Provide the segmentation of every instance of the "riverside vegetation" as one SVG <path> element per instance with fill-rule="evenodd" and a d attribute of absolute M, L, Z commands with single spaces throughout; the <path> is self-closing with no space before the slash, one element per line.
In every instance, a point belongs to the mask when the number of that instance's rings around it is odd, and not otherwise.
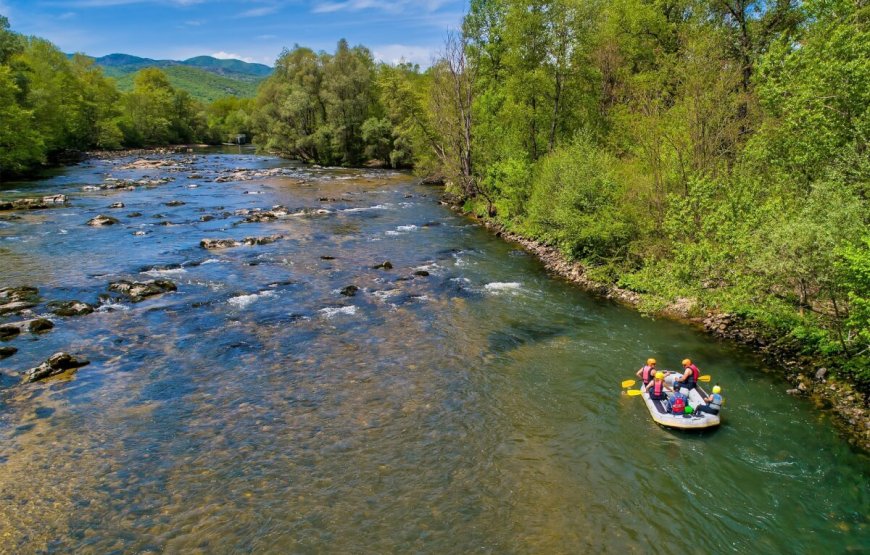
<path fill-rule="evenodd" d="M 170 85 L 159 69 L 141 70 L 130 93 L 123 94 L 82 56 L 68 60 L 45 40 L 16 36 L 4 22 L 0 43 L 0 88 L 2 117 L 0 163 L 4 171 L 22 171 L 68 149 L 105 148 L 216 140 L 232 133 L 249 133 L 261 149 L 314 163 L 353 166 L 373 159 L 443 178 L 456 203 L 510 231 L 558 249 L 568 260 L 582 263 L 589 278 L 636 292 L 642 309 L 652 314 L 678 304 L 686 317 L 723 312 L 756 329 L 779 349 L 819 360 L 866 393 L 870 385 L 870 229 L 868 225 L 870 97 L 870 6 L 853 0 L 680 0 L 674 1 L 472 0 L 460 30 L 448 34 L 442 53 L 425 72 L 413 64 L 377 65 L 368 49 L 341 41 L 333 54 L 297 46 L 282 53 L 254 99 L 220 99 L 205 107 Z"/>

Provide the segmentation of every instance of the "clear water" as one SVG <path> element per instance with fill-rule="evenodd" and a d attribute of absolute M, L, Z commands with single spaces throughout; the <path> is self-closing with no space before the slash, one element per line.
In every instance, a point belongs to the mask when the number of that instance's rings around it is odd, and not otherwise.
<path fill-rule="evenodd" d="M 0 198 L 49 192 L 71 196 L 67 207 L 0 217 L 0 285 L 36 285 L 46 301 L 71 298 L 96 303 L 112 279 L 164 277 L 176 281 L 179 291 L 139 303 L 108 303 L 91 316 L 55 319 L 53 332 L 11 340 L 21 351 L 0 363 L 0 552 L 184 553 L 583 553 L 749 552 L 762 553 L 866 552 L 870 545 L 868 459 L 851 449 L 808 403 L 785 395 L 786 384 L 765 371 L 757 357 L 672 322 L 646 319 L 631 311 L 593 298 L 547 274 L 536 260 L 437 204 L 438 191 L 397 172 L 298 168 L 274 158 L 214 152 L 170 157 L 182 166 L 157 170 L 120 170 L 130 160 L 90 162 L 37 182 L 4 185 Z M 688 355 L 725 387 L 726 408 L 720 430 L 695 436 L 668 431 L 653 424 L 640 398 L 621 395 L 619 385 L 650 355 L 669 368 Z M 60 350 L 78 353 L 93 361 L 70 378 L 18 386 L 17 374 Z M 331 210 L 328 214 L 289 217 L 272 223 L 248 224 L 221 212 L 276 205 Z M 130 192 L 82 191 L 108 177 L 143 177 L 174 176 L 175 182 Z M 197 246 L 201 238 L 237 238 L 279 233 L 287 239 L 270 245 L 206 251 Z M 224 184 L 211 181 L 222 169 L 281 167 L 292 174 Z M 121 225 L 94 229 L 83 224 L 98 213 L 115 215 Z M 352 299 L 338 292 L 351 283 L 361 289 Z M 371 268 L 388 259 L 393 270 Z"/>

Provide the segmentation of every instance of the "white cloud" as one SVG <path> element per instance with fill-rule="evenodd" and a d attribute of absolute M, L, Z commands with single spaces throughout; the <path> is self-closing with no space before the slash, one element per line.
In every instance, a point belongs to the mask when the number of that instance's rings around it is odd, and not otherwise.
<path fill-rule="evenodd" d="M 253 58 L 243 56 L 235 53 L 231 53 L 220 51 L 211 54 L 212 57 L 219 59 L 234 59 L 239 60 L 250 63 L 254 63 L 257 61 Z"/>
<path fill-rule="evenodd" d="M 395 14 L 402 13 L 410 8 L 418 11 L 431 12 L 436 10 L 447 2 L 444 0 L 360 0 L 326 1 L 318 0 L 314 5 L 312 9 L 313 13 L 327 13 L 343 11 L 377 10 Z"/>
<path fill-rule="evenodd" d="M 432 58 L 438 49 L 434 47 L 392 44 L 373 47 L 372 49 L 375 59 L 390 64 L 396 64 L 404 61 L 418 64 L 422 67 L 428 67 L 432 62 Z"/>
<path fill-rule="evenodd" d="M 279 7 L 278 5 L 269 5 L 257 8 L 253 8 L 240 13 L 238 17 L 259 17 L 272 14 L 278 11 Z"/>
<path fill-rule="evenodd" d="M 178 6 L 188 6 L 202 3 L 207 0 L 74 0 L 66 2 L 57 2 L 56 5 L 63 6 L 67 6 L 81 8 L 97 8 L 119 6 L 147 3 L 168 4 Z"/>

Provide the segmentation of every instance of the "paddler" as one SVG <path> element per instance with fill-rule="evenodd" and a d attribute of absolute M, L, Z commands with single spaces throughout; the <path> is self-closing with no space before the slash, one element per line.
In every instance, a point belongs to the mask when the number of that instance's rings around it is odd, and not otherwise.
<path fill-rule="evenodd" d="M 659 371 L 654 374 L 654 380 L 646 386 L 646 390 L 652 400 L 663 400 L 667 398 L 666 386 L 664 380 L 664 372 Z"/>
<path fill-rule="evenodd" d="M 646 360 L 646 365 L 642 366 L 636 373 L 636 376 L 640 378 L 644 386 L 647 386 L 653 379 L 656 373 L 656 361 L 653 357 Z"/>
<path fill-rule="evenodd" d="M 719 385 L 715 385 L 712 389 L 712 394 L 703 399 L 705 404 L 699 404 L 695 409 L 696 412 L 700 412 L 718 415 L 721 409 L 724 400 L 721 394 L 721 388 Z"/>
<path fill-rule="evenodd" d="M 677 390 L 684 388 L 690 390 L 696 387 L 700 374 L 698 367 L 692 363 L 690 359 L 687 358 L 682 361 L 684 372 L 681 376 L 676 376 L 673 381 L 674 389 Z"/>

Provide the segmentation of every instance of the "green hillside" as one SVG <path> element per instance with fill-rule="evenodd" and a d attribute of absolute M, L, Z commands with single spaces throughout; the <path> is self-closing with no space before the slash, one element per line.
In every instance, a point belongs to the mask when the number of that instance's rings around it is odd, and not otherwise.
<path fill-rule="evenodd" d="M 177 65 L 160 68 L 165 73 L 173 87 L 186 91 L 197 100 L 205 102 L 211 102 L 219 98 L 232 96 L 243 97 L 255 97 L 260 79 L 243 81 L 235 78 L 219 75 L 193 67 Z M 106 74 L 115 77 L 119 89 L 126 92 L 132 90 L 134 73 L 121 74 L 108 70 L 111 68 L 106 68 Z"/>

